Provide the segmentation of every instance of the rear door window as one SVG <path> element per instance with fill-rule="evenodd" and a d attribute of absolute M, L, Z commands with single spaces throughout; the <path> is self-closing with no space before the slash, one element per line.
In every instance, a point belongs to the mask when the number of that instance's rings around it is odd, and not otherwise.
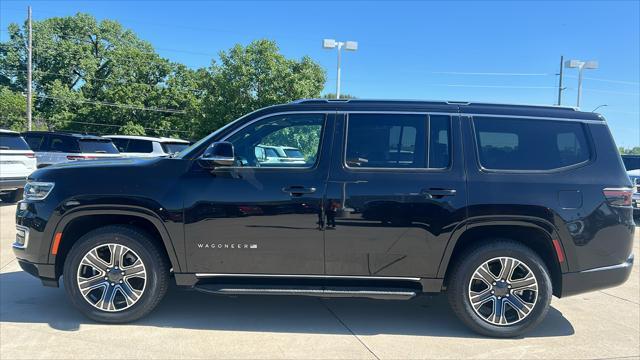
<path fill-rule="evenodd" d="M 111 139 L 113 143 L 120 152 L 127 152 L 127 148 L 129 143 L 129 139 L 119 138 L 113 138 Z"/>
<path fill-rule="evenodd" d="M 450 145 L 450 116 L 444 115 L 410 114 L 349 114 L 347 129 L 347 139 L 345 155 L 345 162 L 349 168 L 420 168 L 441 169 L 448 168 L 451 164 Z"/>
<path fill-rule="evenodd" d="M 119 154 L 118 150 L 110 140 L 101 140 L 87 139 L 83 139 L 79 141 L 80 145 L 80 148 L 83 153 L 96 153 Z"/>
<path fill-rule="evenodd" d="M 169 154 L 177 153 L 183 150 L 189 146 L 189 144 L 187 143 L 174 143 L 166 142 L 161 144 L 164 151 L 165 152 Z"/>
<path fill-rule="evenodd" d="M 29 146 L 22 137 L 18 134 L 4 133 L 0 133 L 0 150 L 30 150 Z"/>
<path fill-rule="evenodd" d="M 135 139 L 130 139 L 127 148 L 126 152 L 135 153 L 149 153 L 153 152 L 153 145 L 152 141 L 147 140 Z"/>
<path fill-rule="evenodd" d="M 557 169 L 586 162 L 591 158 L 590 150 L 584 125 L 578 122 L 546 120 L 536 120 L 512 118 L 476 117 L 474 123 L 479 160 L 482 166 L 487 169 L 536 171 Z"/>
<path fill-rule="evenodd" d="M 28 145 L 31 150 L 36 151 L 43 150 L 43 146 L 45 138 L 45 136 L 41 134 L 26 134 L 25 133 L 24 138 Z"/>
<path fill-rule="evenodd" d="M 50 137 L 50 141 L 48 151 L 55 152 L 76 153 L 81 152 L 78 145 L 78 141 L 74 138 L 70 136 L 63 136 L 53 135 Z"/>

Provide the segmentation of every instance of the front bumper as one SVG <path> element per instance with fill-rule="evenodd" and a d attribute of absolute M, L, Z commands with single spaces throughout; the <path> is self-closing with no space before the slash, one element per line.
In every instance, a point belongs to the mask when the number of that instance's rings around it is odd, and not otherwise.
<path fill-rule="evenodd" d="M 17 259 L 18 263 L 22 270 L 40 279 L 45 286 L 55 287 L 59 286 L 57 278 L 55 274 L 55 264 L 42 264 L 34 263 L 21 259 Z"/>
<path fill-rule="evenodd" d="M 22 178 L 8 178 L 0 179 L 0 191 L 7 190 L 13 190 L 15 189 L 24 188 L 24 187 L 26 183 L 26 178 L 24 177 Z"/>
<path fill-rule="evenodd" d="M 562 275 L 562 291 L 560 297 L 564 297 L 592 291 L 616 286 L 622 284 L 629 278 L 633 266 L 634 258 L 633 254 L 623 263 L 611 266 L 596 268 L 578 272 L 566 273 Z"/>

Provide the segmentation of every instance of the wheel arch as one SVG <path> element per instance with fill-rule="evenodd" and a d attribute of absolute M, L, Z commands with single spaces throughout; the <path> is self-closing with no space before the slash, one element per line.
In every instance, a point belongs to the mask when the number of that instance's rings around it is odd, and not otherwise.
<path fill-rule="evenodd" d="M 463 252 L 470 247 L 498 238 L 509 239 L 520 243 L 530 248 L 540 256 L 549 271 L 552 282 L 553 294 L 559 297 L 562 291 L 562 273 L 567 271 L 566 259 L 561 263 L 558 258 L 553 241 L 558 238 L 554 228 L 551 224 L 542 220 L 522 219 L 515 219 L 507 220 L 502 219 L 498 220 L 486 220 L 467 224 L 454 233 L 446 248 L 438 270 L 438 277 L 444 279 L 446 284 L 449 274 L 455 263 Z"/>
<path fill-rule="evenodd" d="M 99 209 L 84 208 L 65 214 L 56 226 L 54 234 L 63 233 L 55 256 L 49 252 L 49 263 L 55 263 L 56 273 L 56 278 L 62 275 L 66 256 L 75 242 L 86 233 L 94 229 L 110 225 L 126 225 L 133 226 L 147 233 L 158 246 L 159 250 L 165 254 L 175 272 L 179 272 L 181 268 L 176 252 L 169 233 L 160 219 L 155 214 L 151 214 L 143 209 L 123 209 L 119 208 Z"/>

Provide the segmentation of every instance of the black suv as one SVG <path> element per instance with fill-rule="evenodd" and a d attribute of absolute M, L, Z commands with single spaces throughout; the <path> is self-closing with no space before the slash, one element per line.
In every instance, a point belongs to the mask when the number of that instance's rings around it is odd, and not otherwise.
<path fill-rule="evenodd" d="M 171 158 L 81 162 L 51 166 L 32 173 L 17 211 L 17 236 L 14 251 L 23 269 L 55 287 L 61 274 L 70 300 L 85 315 L 99 321 L 118 323 L 135 320 L 149 313 L 159 303 L 171 282 L 212 294 L 254 294 L 409 299 L 423 293 L 445 292 L 455 313 L 470 328 L 482 334 L 503 337 L 520 335 L 543 320 L 553 295 L 560 297 L 618 285 L 628 278 L 633 263 L 632 248 L 634 228 L 631 204 L 632 187 L 606 123 L 600 115 L 568 108 L 447 102 L 305 100 L 258 110 L 218 130 Z M 256 156 L 258 146 L 296 147 L 304 156 L 304 162 L 261 163 Z"/>

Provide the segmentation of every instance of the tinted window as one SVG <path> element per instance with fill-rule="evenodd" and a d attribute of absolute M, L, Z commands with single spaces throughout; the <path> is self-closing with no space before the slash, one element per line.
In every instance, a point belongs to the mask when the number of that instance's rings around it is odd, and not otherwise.
<path fill-rule="evenodd" d="M 110 140 L 94 140 L 84 139 L 79 141 L 80 144 L 80 148 L 83 153 L 102 153 L 115 154 L 119 153 L 117 149 L 114 145 Z"/>
<path fill-rule="evenodd" d="M 325 114 L 291 114 L 293 115 L 274 116 L 249 125 L 230 137 L 227 141 L 231 142 L 234 146 L 237 164 L 243 166 L 280 167 L 310 167 L 315 164 L 319 149 L 321 136 L 325 118 Z M 278 157 L 276 148 L 280 149 L 284 147 L 295 147 L 303 154 L 302 159 L 298 158 L 291 159 L 284 157 Z M 266 158 L 259 159 L 256 155 L 262 152 L 256 151 L 256 147 L 265 148 Z"/>
<path fill-rule="evenodd" d="M 33 134 L 27 134 L 23 136 L 31 150 L 36 151 L 40 150 L 44 142 L 44 137 L 43 135 Z"/>
<path fill-rule="evenodd" d="M 300 150 L 296 149 L 284 149 L 284 151 L 287 156 L 287 157 L 298 158 L 303 158 L 304 156 Z"/>
<path fill-rule="evenodd" d="M 72 137 L 68 136 L 58 136 L 54 135 L 50 137 L 50 142 L 48 151 L 57 152 L 67 152 L 71 153 L 80 151 L 76 139 Z"/>
<path fill-rule="evenodd" d="M 346 151 L 346 164 L 351 167 L 378 168 L 426 168 L 426 139 L 425 141 L 427 115 L 354 114 L 350 114 L 348 120 L 348 129 Z"/>
<path fill-rule="evenodd" d="M 117 138 L 113 138 L 111 139 L 113 143 L 120 152 L 126 152 L 129 141 L 129 139 Z"/>
<path fill-rule="evenodd" d="M 189 144 L 185 143 L 161 143 L 162 147 L 164 151 L 165 152 L 169 154 L 177 153 L 189 147 Z"/>
<path fill-rule="evenodd" d="M 28 150 L 30 149 L 28 145 L 20 135 L 14 134 L 0 133 L 0 150 Z"/>
<path fill-rule="evenodd" d="M 546 170 L 559 168 L 584 162 L 590 158 L 590 154 L 583 125 L 581 123 L 565 121 L 537 120 L 502 118 L 479 117 L 474 119 L 477 143 L 479 147 L 478 152 L 482 166 L 489 169 L 514 170 Z"/>
<path fill-rule="evenodd" d="M 153 152 L 153 145 L 152 141 L 146 140 L 134 139 L 130 139 L 127 148 L 126 152 L 135 153 L 149 153 Z"/>
<path fill-rule="evenodd" d="M 429 122 L 430 135 L 429 140 L 429 148 L 428 167 L 433 168 L 445 168 L 449 167 L 451 159 L 450 152 L 450 117 L 441 115 L 429 115 Z"/>

